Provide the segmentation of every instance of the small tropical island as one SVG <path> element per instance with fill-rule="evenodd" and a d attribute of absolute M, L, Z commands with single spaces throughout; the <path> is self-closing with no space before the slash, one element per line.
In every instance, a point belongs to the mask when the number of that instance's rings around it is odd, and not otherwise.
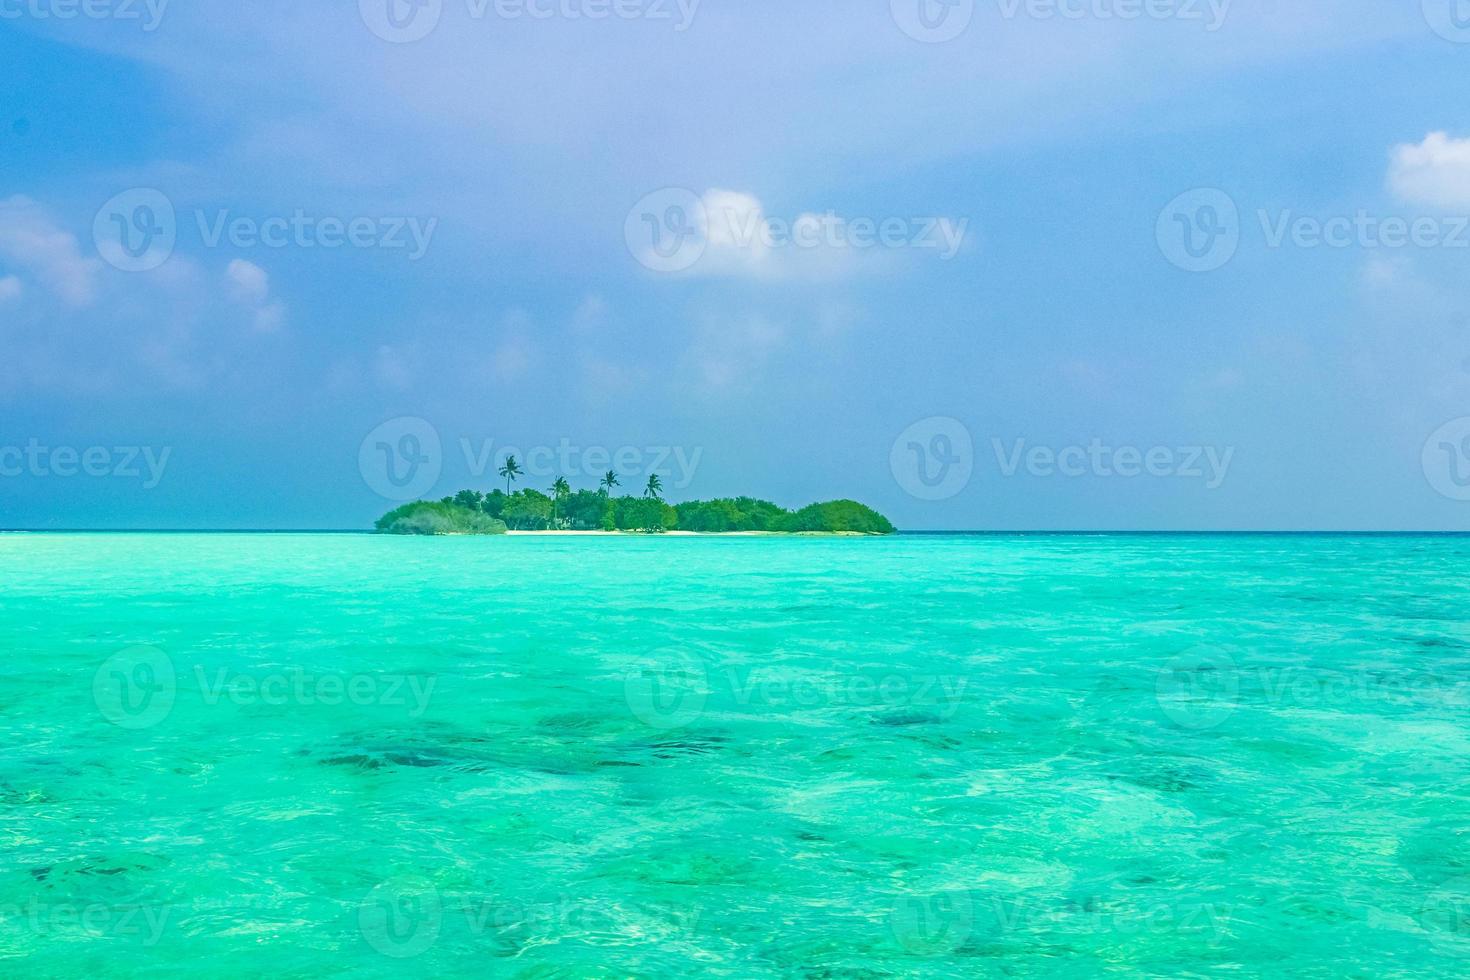
<path fill-rule="evenodd" d="M 492 535 L 512 533 L 744 534 L 887 535 L 896 532 L 890 521 L 873 509 L 849 499 L 818 503 L 793 511 L 750 496 L 669 504 L 664 499 L 661 479 L 651 474 L 641 496 L 613 495 L 621 480 L 615 472 L 606 473 L 595 490 L 572 490 L 566 478 L 557 478 L 546 494 L 527 487 L 511 493 L 511 483 L 523 473 L 517 460 L 511 455 L 498 471 L 506 480 L 506 491 L 465 490 L 437 501 L 418 501 L 402 505 L 375 521 L 378 533 L 405 535 Z"/>

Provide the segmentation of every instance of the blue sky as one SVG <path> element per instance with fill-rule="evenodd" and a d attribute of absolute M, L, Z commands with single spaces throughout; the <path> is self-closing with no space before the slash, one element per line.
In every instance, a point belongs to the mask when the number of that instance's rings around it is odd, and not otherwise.
<path fill-rule="evenodd" d="M 65 17 L 69 0 L 0 0 L 0 475 L 0 527 L 365 527 L 402 492 L 385 467 L 432 495 L 497 484 L 493 461 L 508 448 L 537 453 L 536 486 L 563 470 L 582 487 L 605 455 L 632 485 L 657 468 L 675 499 L 751 492 L 790 505 L 845 495 L 868 501 L 906 528 L 1078 529 L 1470 529 L 1470 166 L 1470 2 L 1070 0 L 954 0 L 875 0 L 801 3 L 647 0 L 593 1 L 391 0 L 322 3 L 94 2 L 94 16 Z"/>

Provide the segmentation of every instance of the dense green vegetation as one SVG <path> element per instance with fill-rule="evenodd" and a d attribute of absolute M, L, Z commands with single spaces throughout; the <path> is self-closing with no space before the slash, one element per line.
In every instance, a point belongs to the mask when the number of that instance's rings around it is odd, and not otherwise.
<path fill-rule="evenodd" d="M 382 533 L 413 535 L 476 534 L 504 534 L 507 529 L 506 524 L 480 510 L 461 506 L 452 499 L 439 502 L 415 502 L 399 507 L 378 520 L 374 526 Z"/>
<path fill-rule="evenodd" d="M 679 529 L 706 532 L 759 531 L 790 533 L 817 532 L 842 532 L 872 534 L 891 534 L 895 529 L 887 519 L 872 509 L 850 499 L 814 504 L 795 512 L 788 511 L 768 501 L 747 497 L 734 498 L 681 503 L 676 507 Z"/>
<path fill-rule="evenodd" d="M 896 529 L 885 517 L 870 508 L 851 500 L 840 500 L 810 505 L 784 518 L 779 530 L 797 533 L 806 532 L 844 532 L 874 534 L 892 534 Z"/>
<path fill-rule="evenodd" d="M 890 534 L 895 528 L 884 516 L 857 502 L 845 500 L 814 504 L 793 513 L 771 502 L 748 497 L 688 501 L 672 507 L 662 499 L 663 486 L 657 475 L 650 476 L 641 496 L 612 496 L 613 490 L 621 485 L 616 473 L 606 473 L 595 490 L 572 490 L 566 479 L 558 478 L 546 493 L 528 488 L 510 492 L 511 485 L 523 472 L 512 456 L 496 472 L 506 480 L 506 490 L 465 490 L 437 502 L 418 502 L 398 508 L 377 522 L 378 531 L 406 534 L 493 534 L 513 530 L 594 530 L 654 533 L 676 530 L 708 533 L 735 532 Z"/>
<path fill-rule="evenodd" d="M 768 501 L 746 497 L 686 502 L 673 506 L 655 497 L 611 496 L 587 490 L 548 495 L 528 488 L 509 495 L 498 489 L 488 493 L 467 490 L 441 501 L 411 503 L 398 508 L 376 522 L 378 531 L 405 534 L 498 534 L 510 530 L 595 530 L 655 533 L 674 530 L 710 533 L 733 532 L 891 534 L 895 529 L 886 517 L 850 499 L 814 504 L 792 513 Z"/>
<path fill-rule="evenodd" d="M 781 521 L 788 516 L 788 512 L 772 503 L 747 497 L 706 501 L 689 501 L 676 506 L 680 529 L 702 532 L 758 531 L 779 530 Z"/>

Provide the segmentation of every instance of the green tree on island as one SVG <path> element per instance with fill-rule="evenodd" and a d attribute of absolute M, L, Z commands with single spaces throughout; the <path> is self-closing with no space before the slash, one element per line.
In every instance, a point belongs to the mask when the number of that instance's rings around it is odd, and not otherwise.
<path fill-rule="evenodd" d="M 499 475 L 506 478 L 506 494 L 509 495 L 511 482 L 519 477 L 523 472 L 514 455 L 509 455 L 498 471 Z"/>
<path fill-rule="evenodd" d="M 570 485 L 564 477 L 558 477 L 551 488 L 552 508 L 552 517 L 551 521 L 553 529 L 558 526 L 558 506 L 561 501 L 571 494 Z"/>
<path fill-rule="evenodd" d="M 644 495 L 613 497 L 610 491 L 620 484 L 615 473 L 608 472 L 597 489 L 573 491 L 565 478 L 556 478 L 549 496 L 529 487 L 508 495 L 497 488 L 488 493 L 466 490 L 438 501 L 419 501 L 403 505 L 375 522 L 379 532 L 405 535 L 502 534 L 509 530 L 623 531 L 654 534 L 677 529 L 697 533 L 728 533 L 884 535 L 894 533 L 894 527 L 883 515 L 853 500 L 826 501 L 792 511 L 769 501 L 746 496 L 708 500 L 687 500 L 673 507 L 662 499 L 662 478 L 651 474 Z M 523 472 L 517 460 L 508 457 L 499 472 L 510 481 Z"/>
<path fill-rule="evenodd" d="M 550 525 L 552 514 L 552 499 L 530 487 L 508 498 L 500 517 L 511 529 L 522 530 L 546 529 Z"/>

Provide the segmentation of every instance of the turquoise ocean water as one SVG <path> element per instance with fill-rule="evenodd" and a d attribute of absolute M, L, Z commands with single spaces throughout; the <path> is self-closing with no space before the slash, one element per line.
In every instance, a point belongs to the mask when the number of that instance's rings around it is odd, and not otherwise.
<path fill-rule="evenodd" d="M 1470 974 L 1470 540 L 1424 537 L 901 537 L 886 539 L 392 539 L 347 535 L 74 535 L 0 534 L 0 840 L 0 974 L 52 976 L 911 976 L 1446 976 Z"/>

